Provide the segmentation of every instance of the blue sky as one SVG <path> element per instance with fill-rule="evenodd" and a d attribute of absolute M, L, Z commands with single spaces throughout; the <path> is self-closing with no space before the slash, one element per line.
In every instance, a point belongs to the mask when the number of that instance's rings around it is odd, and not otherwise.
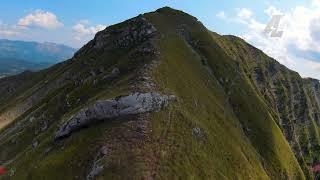
<path fill-rule="evenodd" d="M 288 0 L 281 1 L 279 0 L 261 2 L 250 0 L 244 0 L 240 1 L 236 0 L 229 1 L 207 0 L 198 1 L 164 0 L 153 1 L 147 0 L 141 0 L 137 1 L 127 0 L 118 1 L 114 0 L 109 1 L 103 0 L 69 0 L 65 1 L 59 0 L 28 0 L 21 4 L 21 0 L 5 0 L 1 2 L 0 11 L 0 21 L 5 24 L 9 25 L 13 25 L 17 23 L 19 19 L 37 10 L 41 10 L 51 12 L 57 16 L 58 20 L 64 24 L 62 28 L 51 30 L 36 28 L 32 29 L 33 32 L 37 31 L 37 34 L 33 33 L 33 36 L 23 36 L 21 39 L 41 41 L 52 41 L 69 45 L 75 47 L 79 47 L 84 44 L 82 41 L 78 42 L 71 39 L 70 38 L 72 31 L 72 26 L 83 20 L 87 20 L 93 26 L 98 24 L 109 25 L 122 21 L 139 14 L 140 13 L 152 11 L 164 6 L 168 6 L 182 10 L 191 14 L 197 17 L 209 28 L 214 31 L 224 34 L 239 34 L 239 31 L 245 31 L 236 24 L 232 24 L 226 23 L 217 18 L 216 15 L 219 11 L 234 12 L 236 8 L 246 7 L 252 9 L 257 12 L 262 12 L 270 4 L 275 4 L 279 7 L 284 8 L 289 8 L 288 3 L 292 6 L 295 4 L 303 4 L 302 1 L 293 2 Z M 5 37 L 0 35 L 0 38 L 20 38 L 18 37 Z M 258 17 L 262 19 L 268 18 L 265 16 Z"/>
<path fill-rule="evenodd" d="M 241 37 L 248 41 L 290 68 L 297 71 L 304 76 L 308 76 L 315 77 L 320 79 L 320 60 L 318 59 L 320 50 L 318 42 L 320 42 L 320 0 L 262 0 L 258 1 L 250 0 L 228 0 L 224 1 L 212 0 L 190 0 L 186 1 L 178 0 L 160 0 L 156 1 L 144 0 L 135 1 L 131 0 L 63 0 L 29 0 L 21 3 L 21 0 L 2 0 L 0 8 L 0 38 L 43 42 L 45 41 L 65 44 L 74 47 L 79 48 L 94 36 L 95 33 L 109 25 L 114 24 L 135 16 L 141 13 L 152 11 L 164 6 L 169 6 L 186 12 L 195 16 L 207 26 L 211 30 L 223 34 L 233 34 Z M 267 24 L 274 14 L 280 14 L 284 16 L 282 26 L 284 33 L 282 38 L 271 38 L 262 33 Z"/>

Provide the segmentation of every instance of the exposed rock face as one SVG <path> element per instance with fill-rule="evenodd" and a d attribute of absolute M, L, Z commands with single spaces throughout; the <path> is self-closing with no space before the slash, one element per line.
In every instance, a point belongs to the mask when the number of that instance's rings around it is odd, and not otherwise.
<path fill-rule="evenodd" d="M 120 34 L 119 38 L 115 41 L 116 46 L 120 48 L 124 48 L 129 47 L 135 44 L 140 43 L 151 37 L 152 34 L 156 32 L 156 28 L 150 23 L 141 15 L 136 18 L 132 19 L 133 20 L 129 22 L 132 23 L 132 26 L 128 26 L 122 29 L 119 30 Z"/>
<path fill-rule="evenodd" d="M 122 23 L 125 24 L 121 27 L 110 27 L 96 34 L 95 38 L 82 48 L 75 54 L 75 57 L 79 57 L 80 55 L 89 53 L 90 51 L 97 50 L 109 50 L 116 49 L 129 48 L 135 45 L 138 45 L 146 41 L 154 36 L 157 31 L 157 29 L 149 22 L 147 20 L 142 14 L 138 16 Z"/>
<path fill-rule="evenodd" d="M 300 78 L 298 74 L 291 72 L 287 69 L 282 67 L 278 64 L 271 66 L 264 71 L 262 70 L 264 65 L 261 63 L 256 69 L 254 78 L 257 86 L 262 94 L 265 94 L 265 98 L 273 107 L 279 118 L 279 122 L 278 123 L 282 131 L 294 152 L 299 162 L 308 165 L 317 162 L 317 156 L 313 153 L 319 150 L 319 132 L 317 128 L 315 128 L 315 124 L 319 125 L 319 120 L 318 115 L 320 111 L 317 102 L 319 95 L 316 91 L 315 84 L 310 80 L 304 80 Z M 272 72 L 274 68 L 278 69 L 276 73 Z M 306 171 L 308 171 L 305 167 Z"/>
<path fill-rule="evenodd" d="M 82 110 L 61 126 L 55 134 L 55 139 L 62 138 L 69 135 L 75 131 L 98 121 L 114 118 L 127 115 L 133 115 L 143 113 L 160 111 L 162 107 L 167 106 L 169 101 L 174 100 L 175 96 L 161 95 L 157 93 L 151 92 L 149 93 L 136 93 L 126 96 L 115 99 L 103 101 L 98 101 L 90 107 L 86 108 Z"/>

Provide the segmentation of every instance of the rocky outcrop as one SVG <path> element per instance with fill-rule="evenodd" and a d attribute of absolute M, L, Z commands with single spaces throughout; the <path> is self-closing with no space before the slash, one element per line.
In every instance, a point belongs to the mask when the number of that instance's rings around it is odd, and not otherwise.
<path fill-rule="evenodd" d="M 155 27 L 150 23 L 141 15 L 136 18 L 135 18 L 128 22 L 131 24 L 131 25 L 119 30 L 118 32 L 120 32 L 119 39 L 118 37 L 115 41 L 116 46 L 120 48 L 126 48 L 136 44 L 138 44 L 148 39 L 149 38 L 157 31 Z"/>
<path fill-rule="evenodd" d="M 97 33 L 94 39 L 82 48 L 75 54 L 75 58 L 76 58 L 84 54 L 87 54 L 92 51 L 99 50 L 112 50 L 116 49 L 129 48 L 133 46 L 138 45 L 146 41 L 154 36 L 157 30 L 142 14 L 136 17 L 123 22 L 121 27 L 117 26 L 113 26 L 109 27 L 104 30 Z"/>
<path fill-rule="evenodd" d="M 102 101 L 98 101 L 93 105 L 89 107 L 82 110 L 65 123 L 56 131 L 54 139 L 56 140 L 65 137 L 69 135 L 73 132 L 82 128 L 90 125 L 98 121 L 115 118 L 128 115 L 134 115 L 142 113 L 153 112 L 159 111 L 163 107 L 167 106 L 169 101 L 176 99 L 174 96 L 163 95 L 153 92 L 148 93 L 135 93 L 127 96 L 121 97 L 115 99 Z"/>

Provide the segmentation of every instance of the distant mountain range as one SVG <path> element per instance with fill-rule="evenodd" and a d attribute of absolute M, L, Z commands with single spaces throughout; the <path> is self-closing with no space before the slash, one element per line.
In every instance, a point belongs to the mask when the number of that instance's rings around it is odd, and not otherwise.
<path fill-rule="evenodd" d="M 12 59 L 3 58 L 5 59 L 0 59 L 0 78 L 6 76 L 19 73 L 25 71 L 30 70 L 34 70 L 32 71 L 38 70 L 49 67 L 49 66 L 53 64 L 45 62 L 38 63 L 34 62 L 30 62 L 23 60 L 16 59 L 10 58 Z"/>
<path fill-rule="evenodd" d="M 16 41 L 1 39 L 0 42 L 0 77 L 15 74 L 27 70 L 37 70 L 48 67 L 52 65 L 65 60 L 72 57 L 76 49 L 63 45 L 52 43 L 47 42 L 43 43 L 34 42 Z"/>

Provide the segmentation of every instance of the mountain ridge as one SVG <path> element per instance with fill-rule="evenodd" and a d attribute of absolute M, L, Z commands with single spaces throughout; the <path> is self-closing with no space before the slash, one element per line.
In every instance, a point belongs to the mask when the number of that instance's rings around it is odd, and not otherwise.
<path fill-rule="evenodd" d="M 309 179 L 315 176 L 310 170 L 311 166 L 318 161 L 319 131 L 319 82 L 302 78 L 238 38 L 229 38 L 210 32 L 194 16 L 166 7 L 136 17 L 110 27 L 98 33 L 95 38 L 82 48 L 69 60 L 42 71 L 10 77 L 0 80 L 0 119 L 0 162 L 7 166 L 12 173 L 6 176 L 15 179 L 74 179 L 93 179 L 98 178 L 127 179 L 133 177 L 139 179 L 172 179 L 190 177 L 205 179 Z M 133 99 L 139 95 L 162 108 L 138 113 L 119 115 L 118 111 L 133 112 L 137 109 L 146 107 Z M 174 96 L 175 100 L 161 107 L 159 98 L 148 98 L 150 93 L 159 97 Z M 55 140 L 55 135 L 69 128 L 67 136 Z M 110 103 L 118 105 L 110 109 Z M 97 116 L 105 121 L 97 122 Z"/>

